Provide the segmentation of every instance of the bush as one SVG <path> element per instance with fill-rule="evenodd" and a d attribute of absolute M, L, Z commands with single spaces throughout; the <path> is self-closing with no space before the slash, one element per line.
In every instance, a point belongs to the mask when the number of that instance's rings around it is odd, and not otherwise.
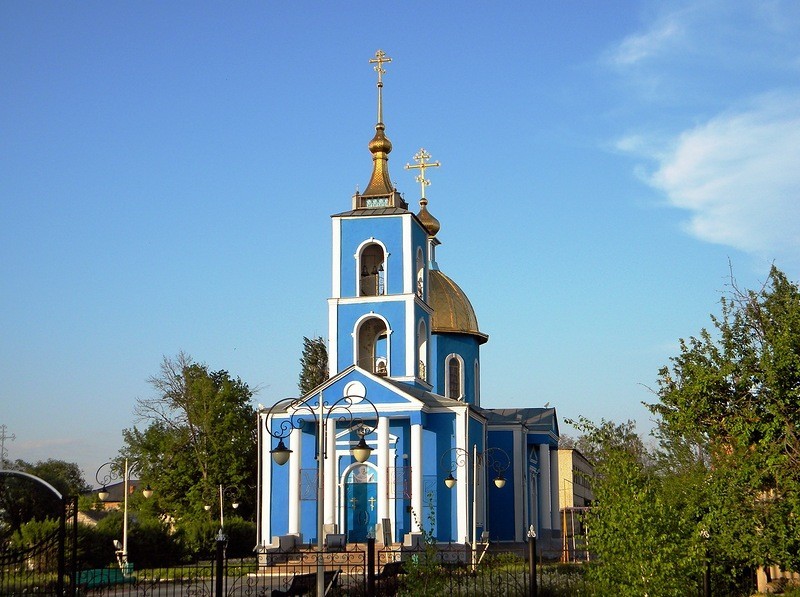
<path fill-rule="evenodd" d="M 227 546 L 227 553 L 228 557 L 238 558 L 249 557 L 253 556 L 254 550 L 256 543 L 256 524 L 237 517 L 232 517 L 225 520 L 225 533 L 228 539 Z"/>

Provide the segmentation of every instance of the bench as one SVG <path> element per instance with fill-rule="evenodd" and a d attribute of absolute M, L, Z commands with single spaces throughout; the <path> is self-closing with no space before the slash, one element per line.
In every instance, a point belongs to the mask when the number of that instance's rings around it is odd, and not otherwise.
<path fill-rule="evenodd" d="M 386 592 L 393 594 L 397 592 L 399 579 L 399 575 L 407 573 L 406 565 L 405 561 L 398 560 L 389 562 L 384 565 L 379 574 L 375 576 L 376 585 L 381 587 Z"/>
<path fill-rule="evenodd" d="M 79 571 L 77 575 L 76 585 L 89 589 L 110 586 L 118 584 L 131 583 L 135 583 L 135 579 L 132 575 L 125 576 L 120 568 L 108 568 L 104 569 L 91 569 Z"/>
<path fill-rule="evenodd" d="M 287 590 L 272 589 L 271 597 L 290 597 L 306 595 L 315 592 L 317 584 L 317 573 L 295 574 L 290 585 Z M 324 574 L 325 595 L 332 588 L 336 587 L 341 570 L 326 570 Z"/>

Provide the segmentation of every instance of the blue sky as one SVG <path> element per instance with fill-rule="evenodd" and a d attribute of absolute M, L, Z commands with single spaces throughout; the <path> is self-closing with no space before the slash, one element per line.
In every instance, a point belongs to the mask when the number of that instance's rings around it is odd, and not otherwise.
<path fill-rule="evenodd" d="M 0 353 L 0 421 L 16 439 L 5 443 L 9 458 L 34 461 L 51 457 L 78 462 L 92 479 L 97 466 L 115 455 L 137 399 L 153 395 L 145 379 L 157 372 L 161 359 L 182 350 L 261 389 L 255 401 L 268 405 L 296 391 L 302 336 L 324 335 L 330 286 L 330 215 L 348 209 L 352 192 L 367 185 L 372 165 L 367 148 L 375 122 L 375 73 L 367 62 L 380 47 L 393 59 L 385 75 L 384 108 L 392 181 L 415 207 L 420 189 L 403 165 L 423 146 L 443 165 L 430 173 L 429 210 L 441 221 L 439 264 L 470 296 L 483 331 L 491 336 L 481 355 L 484 407 L 554 405 L 561 418 L 635 419 L 645 433 L 651 426 L 645 407 L 659 370 L 678 350 L 678 340 L 706 327 L 733 272 L 741 286 L 757 287 L 773 261 L 794 280 L 800 279 L 800 5 L 795 2 L 569 2 L 479 3 L 254 2 L 218 3 L 158 2 L 0 3 Z"/>

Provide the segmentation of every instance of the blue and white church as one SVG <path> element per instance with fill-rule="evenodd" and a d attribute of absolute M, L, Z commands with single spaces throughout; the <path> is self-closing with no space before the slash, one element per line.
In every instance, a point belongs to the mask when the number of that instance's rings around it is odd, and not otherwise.
<path fill-rule="evenodd" d="M 439 542 L 524 541 L 531 525 L 541 539 L 559 535 L 558 450 L 559 434 L 555 408 L 483 408 L 491 389 L 481 389 L 481 350 L 488 340 L 464 291 L 441 270 L 436 255 L 440 223 L 428 210 L 426 169 L 438 166 L 423 149 L 414 158 L 422 193 L 418 211 L 412 210 L 390 180 L 388 162 L 392 148 L 383 123 L 383 65 L 391 60 L 380 50 L 372 61 L 378 74 L 378 117 L 374 136 L 368 146 L 372 159 L 372 173 L 364 192 L 353 195 L 348 209 L 332 216 L 332 284 L 328 307 L 328 341 L 329 379 L 307 395 L 259 410 L 259 476 L 258 543 L 263 548 L 276 544 L 280 537 L 293 536 L 306 543 L 319 541 L 319 534 L 344 536 L 346 542 L 362 542 L 373 535 L 380 542 L 404 542 L 423 532 Z M 353 447 L 368 445 L 361 462 L 353 454 Z M 284 465 L 275 462 L 276 450 L 283 454 Z M 355 414 L 340 417 L 339 410 Z"/>

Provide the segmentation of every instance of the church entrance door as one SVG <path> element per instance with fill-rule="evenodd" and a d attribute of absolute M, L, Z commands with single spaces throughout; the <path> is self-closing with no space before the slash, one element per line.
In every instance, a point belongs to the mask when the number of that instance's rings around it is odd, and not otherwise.
<path fill-rule="evenodd" d="M 377 521 L 377 484 L 374 477 L 374 471 L 366 465 L 360 465 L 348 475 L 345 490 L 346 525 L 347 541 L 355 543 L 360 542 L 365 542 L 370 533 L 374 531 Z"/>

